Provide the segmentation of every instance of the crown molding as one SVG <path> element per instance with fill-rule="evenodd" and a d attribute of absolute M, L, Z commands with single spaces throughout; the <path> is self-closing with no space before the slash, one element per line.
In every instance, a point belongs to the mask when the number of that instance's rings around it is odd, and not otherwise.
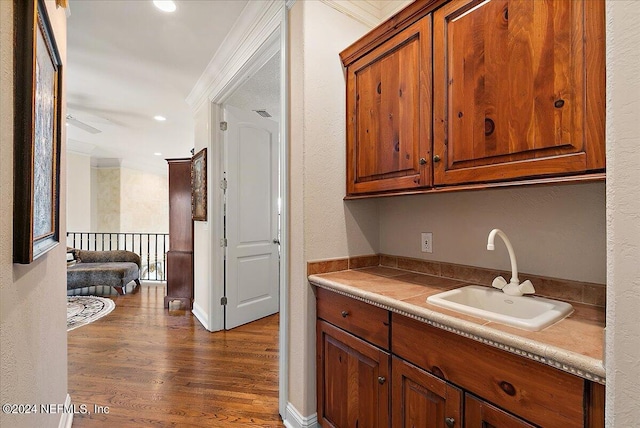
<path fill-rule="evenodd" d="M 408 4 L 413 2 L 413 0 L 325 0 L 321 0 L 321 2 L 343 13 L 372 28 L 378 25 Z"/>
<path fill-rule="evenodd" d="M 203 104 L 222 92 L 228 84 L 258 49 L 280 25 L 282 12 L 286 5 L 283 0 L 249 1 L 231 30 L 207 66 L 205 70 L 186 99 L 187 103 L 195 113 Z"/>

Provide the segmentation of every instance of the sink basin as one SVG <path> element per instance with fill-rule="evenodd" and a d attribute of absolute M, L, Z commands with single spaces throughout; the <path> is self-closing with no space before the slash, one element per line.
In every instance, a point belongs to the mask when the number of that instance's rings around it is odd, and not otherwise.
<path fill-rule="evenodd" d="M 568 316 L 573 312 L 573 307 L 567 303 L 535 296 L 510 296 L 496 289 L 480 286 L 467 286 L 433 295 L 427 298 L 428 303 L 465 314 L 530 331 L 539 331 Z"/>

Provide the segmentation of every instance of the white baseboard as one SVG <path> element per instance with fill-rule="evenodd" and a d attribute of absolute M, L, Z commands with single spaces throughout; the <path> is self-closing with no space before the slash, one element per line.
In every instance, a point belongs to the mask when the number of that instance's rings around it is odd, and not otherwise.
<path fill-rule="evenodd" d="M 203 326 L 206 329 L 210 331 L 209 324 L 209 318 L 203 309 L 195 302 L 193 302 L 193 307 L 192 312 L 193 314 Z"/>
<path fill-rule="evenodd" d="M 295 407 L 289 402 L 286 407 L 286 413 L 285 418 L 283 422 L 286 428 L 319 428 L 317 417 L 317 413 L 306 417 L 301 415 Z"/>
<path fill-rule="evenodd" d="M 62 412 L 58 427 L 59 428 L 71 428 L 73 422 L 74 412 Z M 64 407 L 67 408 L 71 405 L 71 398 L 69 394 L 67 394 L 65 400 Z"/>

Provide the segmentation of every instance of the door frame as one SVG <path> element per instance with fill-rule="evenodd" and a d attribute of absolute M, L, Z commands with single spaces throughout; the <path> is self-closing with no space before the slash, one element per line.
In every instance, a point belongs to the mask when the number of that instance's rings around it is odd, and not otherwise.
<path fill-rule="evenodd" d="M 209 331 L 223 330 L 224 324 L 224 308 L 220 303 L 224 293 L 224 249 L 219 245 L 223 235 L 223 193 L 219 185 L 223 178 L 224 166 L 224 133 L 220 129 L 219 124 L 223 119 L 223 104 L 241 84 L 254 74 L 276 53 L 280 50 L 280 103 L 281 109 L 279 155 L 280 173 L 279 182 L 281 191 L 280 234 L 280 247 L 279 290 L 280 294 L 279 321 L 279 413 L 285 419 L 288 400 L 288 344 L 286 327 L 288 323 L 289 255 L 288 196 L 289 157 L 288 142 L 288 79 L 287 58 L 288 54 L 287 37 L 287 8 L 283 2 L 272 18 L 264 25 L 261 36 L 252 41 L 239 61 L 240 65 L 226 83 L 218 85 L 208 96 L 211 146 L 210 165 L 210 237 L 211 253 L 209 270 L 211 289 L 209 307 Z"/>

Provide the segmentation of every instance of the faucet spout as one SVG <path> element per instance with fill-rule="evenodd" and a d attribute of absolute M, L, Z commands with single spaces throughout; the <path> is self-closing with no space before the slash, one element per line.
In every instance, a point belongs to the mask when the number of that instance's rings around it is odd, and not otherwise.
<path fill-rule="evenodd" d="M 506 234 L 499 229 L 493 229 L 488 236 L 487 249 L 491 251 L 495 249 L 494 241 L 497 234 L 504 242 L 509 253 L 512 270 L 512 276 L 509 283 L 501 276 L 496 277 L 492 282 L 492 286 L 501 290 L 506 294 L 514 296 L 521 296 L 525 294 L 532 294 L 536 292 L 530 280 L 526 280 L 521 284 L 518 278 L 517 265 L 514 250 Z"/>
<path fill-rule="evenodd" d="M 513 284 L 517 287 L 520 283 L 518 277 L 517 264 L 514 250 L 507 236 L 502 230 L 498 229 L 493 229 L 490 233 L 488 237 L 487 246 L 487 250 L 492 251 L 495 249 L 494 242 L 495 236 L 498 235 L 504 242 L 507 248 L 509 254 L 512 271 L 512 276 L 509 284 Z"/>

